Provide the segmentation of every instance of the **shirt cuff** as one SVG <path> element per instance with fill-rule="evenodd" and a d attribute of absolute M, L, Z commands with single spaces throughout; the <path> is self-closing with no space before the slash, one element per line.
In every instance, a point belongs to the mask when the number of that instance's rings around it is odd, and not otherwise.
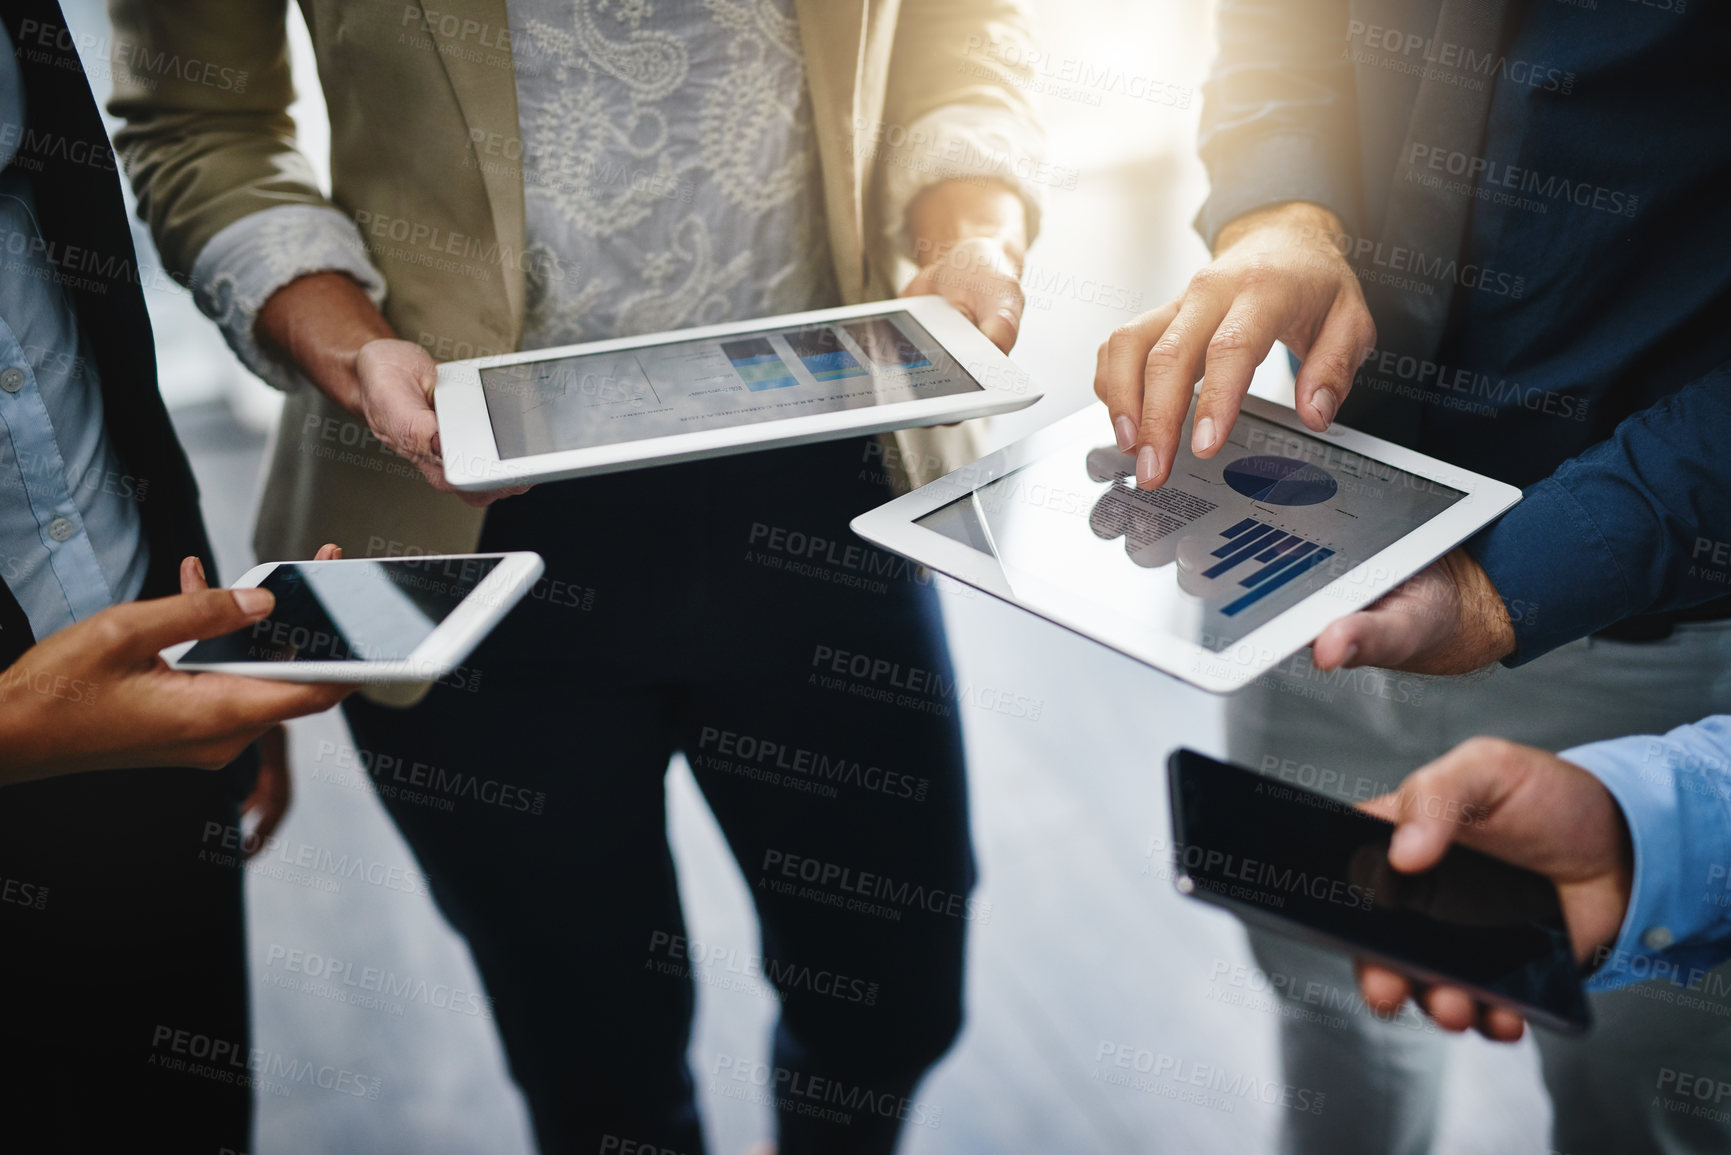
<path fill-rule="evenodd" d="M 1589 990 L 1609 990 L 1659 978 L 1684 987 L 1694 987 L 1710 969 L 1731 957 L 1726 917 L 1731 901 L 1731 756 L 1731 716 L 1721 716 L 1662 737 L 1642 736 L 1597 743 L 1562 752 L 1558 757 L 1586 768 L 1609 790 L 1622 812 L 1632 841 L 1634 869 L 1629 905 L 1618 936 L 1587 983 Z"/>
<path fill-rule="evenodd" d="M 1304 134 L 1284 134 L 1265 137 L 1248 145 L 1237 142 L 1212 150 L 1207 158 L 1211 192 L 1193 223 L 1212 253 L 1219 231 L 1229 222 L 1255 211 L 1288 202 L 1310 202 L 1332 211 L 1350 234 L 1356 215 L 1356 158 L 1343 155 L 1326 139 Z"/>
<path fill-rule="evenodd" d="M 903 145 L 889 149 L 884 157 L 884 226 L 893 254 L 918 263 L 907 228 L 907 211 L 919 194 L 935 184 L 953 180 L 1000 182 L 1015 191 L 1024 204 L 1030 244 L 1038 231 L 1041 213 L 1041 183 L 1074 183 L 1077 173 L 1051 169 L 1043 162 L 1044 140 L 1040 131 L 1021 117 L 1002 110 L 959 104 L 933 110 L 908 128 Z"/>
<path fill-rule="evenodd" d="M 1611 625 L 1638 611 L 1637 600 L 1616 552 L 1578 499 L 1554 477 L 1528 487 L 1517 505 L 1466 543 L 1467 552 L 1475 558 L 1504 602 L 1516 640 L 1516 649 L 1502 663 L 1513 668 L 1560 646 Z"/>
<path fill-rule="evenodd" d="M 310 384 L 291 361 L 264 350 L 253 335 L 258 313 L 273 293 L 299 277 L 321 272 L 340 272 L 353 278 L 380 307 L 386 296 L 385 280 L 371 263 L 358 230 L 343 213 L 331 206 L 284 205 L 249 214 L 222 229 L 208 242 L 195 261 L 192 276 L 195 301 L 202 312 L 217 322 L 231 348 L 247 368 L 272 385 L 284 390 Z"/>

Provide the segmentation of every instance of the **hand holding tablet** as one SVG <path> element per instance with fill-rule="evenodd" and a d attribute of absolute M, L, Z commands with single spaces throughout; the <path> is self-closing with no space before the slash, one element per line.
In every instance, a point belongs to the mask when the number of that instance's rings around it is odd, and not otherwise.
<path fill-rule="evenodd" d="M 1248 396 L 1238 422 L 1217 452 L 1203 460 L 1182 447 L 1165 485 L 1149 491 L 1135 484 L 1135 459 L 1110 442 L 1104 411 L 1092 407 L 854 520 L 855 531 L 869 540 L 1001 597 L 1205 689 L 1230 693 L 1273 667 L 1337 619 L 1372 603 L 1513 505 L 1519 490 L 1338 425 L 1323 433 L 1309 432 L 1291 410 Z"/>
<path fill-rule="evenodd" d="M 276 600 L 268 615 L 237 632 L 173 646 L 161 655 L 175 670 L 212 670 L 281 681 L 350 683 L 435 681 L 451 673 L 530 590 L 545 567 L 537 554 L 519 553 L 266 563 L 251 569 L 234 588 L 266 588 Z"/>
<path fill-rule="evenodd" d="M 459 490 L 482 490 L 962 420 L 1020 409 L 1040 399 L 1026 376 L 962 314 L 941 297 L 927 296 L 661 334 L 441 364 L 434 396 L 446 479 Z"/>

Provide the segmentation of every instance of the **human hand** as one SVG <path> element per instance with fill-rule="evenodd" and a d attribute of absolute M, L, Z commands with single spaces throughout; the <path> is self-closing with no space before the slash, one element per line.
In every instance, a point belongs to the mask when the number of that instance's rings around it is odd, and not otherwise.
<path fill-rule="evenodd" d="M 1355 273 L 1331 241 L 1344 230 L 1332 212 L 1307 202 L 1291 202 L 1242 216 L 1219 232 L 1214 260 L 1198 272 L 1177 298 L 1115 330 L 1098 351 L 1095 392 L 1108 405 L 1119 450 L 1135 454 L 1137 486 L 1155 489 L 1169 477 L 1196 381 L 1201 380 L 1191 452 L 1209 458 L 1227 441 L 1256 368 L 1279 339 L 1302 359 L 1295 390 L 1296 411 L 1307 426 L 1320 432 L 1328 427 L 1350 390 L 1356 370 L 1376 344 L 1376 329 Z"/>
<path fill-rule="evenodd" d="M 285 719 L 324 711 L 352 692 L 354 686 L 279 682 L 221 673 L 176 671 L 160 658 L 158 651 L 180 642 L 213 637 L 243 629 L 268 616 L 275 600 L 266 589 L 206 590 L 197 557 L 182 561 L 182 589 L 196 577 L 194 592 L 111 607 L 34 645 L 0 675 L 0 784 L 80 771 L 145 766 L 189 766 L 212 770 L 226 765 L 265 731 Z"/>
<path fill-rule="evenodd" d="M 265 845 L 284 817 L 292 801 L 292 779 L 288 762 L 286 728 L 279 724 L 269 727 L 257 740 L 259 765 L 254 787 L 240 807 L 241 816 L 257 815 L 252 831 L 244 841 L 246 857 L 251 858 Z M 184 561 L 179 574 L 182 594 L 196 593 L 208 588 L 202 565 L 187 564 L 196 560 L 190 558 Z M 328 542 L 318 550 L 313 561 L 339 560 L 342 556 L 341 547 Z"/>
<path fill-rule="evenodd" d="M 1019 278 L 1019 263 L 1000 241 L 979 236 L 957 243 L 922 267 L 901 293 L 902 297 L 936 293 L 943 296 L 1003 352 L 1008 353 L 1016 343 L 1025 302 Z"/>
<path fill-rule="evenodd" d="M 902 297 L 938 293 L 959 310 L 1004 353 L 1011 351 L 1017 339 L 1025 304 L 1020 278 L 1026 241 L 1025 209 L 1019 197 L 1006 187 L 962 181 L 942 182 L 923 191 L 908 211 L 909 229 L 920 270 L 902 291 Z"/>
<path fill-rule="evenodd" d="M 446 480 L 438 425 L 432 397 L 437 378 L 436 364 L 422 346 L 394 338 L 378 338 L 363 345 L 354 356 L 359 414 L 383 444 L 415 465 L 434 489 L 457 494 L 466 504 L 482 508 L 500 499 L 529 491 L 530 486 L 522 485 L 478 492 L 459 491 Z"/>
<path fill-rule="evenodd" d="M 1476 559 L 1459 547 L 1438 559 L 1364 610 L 1346 616 L 1325 628 L 1312 645 L 1313 663 L 1321 671 L 1369 665 L 1421 674 L 1450 675 L 1469 673 L 1510 655 L 1517 644 L 1507 606 Z"/>
<path fill-rule="evenodd" d="M 1625 819 L 1611 794 L 1591 773 L 1546 751 L 1483 736 L 1469 740 L 1408 776 L 1396 792 L 1365 802 L 1363 810 L 1396 823 L 1387 858 L 1394 870 L 1409 874 L 1433 868 L 1454 841 L 1550 877 L 1557 886 L 1576 959 L 1583 963 L 1617 939 L 1629 903 L 1633 878 L 1633 848 Z M 1448 1031 L 1475 1028 L 1492 1040 L 1515 1041 L 1524 1032 L 1523 1018 L 1513 1010 L 1478 1003 L 1467 991 L 1442 984 L 1419 990 L 1410 979 L 1382 965 L 1360 961 L 1357 967 L 1360 988 L 1367 1004 L 1380 1013 L 1392 1014 L 1415 992 L 1425 1013 Z"/>
<path fill-rule="evenodd" d="M 456 491 L 445 479 L 436 414 L 431 398 L 437 378 L 435 362 L 422 347 L 396 338 L 394 331 L 360 285 L 343 273 L 321 272 L 299 277 L 274 292 L 259 310 L 254 328 L 259 341 L 291 359 L 324 394 L 367 426 L 383 444 L 412 463 L 436 490 L 455 493 L 471 506 L 486 506 L 501 498 L 527 492 L 528 485 L 474 493 Z"/>

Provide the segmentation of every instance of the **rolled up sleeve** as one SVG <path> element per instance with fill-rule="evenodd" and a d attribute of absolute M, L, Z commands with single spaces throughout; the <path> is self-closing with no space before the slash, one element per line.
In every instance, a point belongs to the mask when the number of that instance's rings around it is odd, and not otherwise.
<path fill-rule="evenodd" d="M 258 313 L 275 292 L 299 277 L 320 272 L 345 273 L 363 287 L 376 305 L 382 305 L 386 294 L 385 281 L 369 260 L 356 225 L 334 207 L 308 205 L 286 205 L 253 213 L 226 226 L 211 239 L 195 260 L 192 279 L 195 299 L 201 311 L 217 322 L 231 348 L 249 369 L 273 386 L 286 390 L 305 382 L 292 362 L 259 345 L 254 331 Z"/>

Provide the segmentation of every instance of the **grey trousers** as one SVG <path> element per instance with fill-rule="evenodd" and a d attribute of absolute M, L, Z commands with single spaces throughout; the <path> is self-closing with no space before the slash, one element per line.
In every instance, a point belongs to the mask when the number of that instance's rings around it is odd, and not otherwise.
<path fill-rule="evenodd" d="M 1391 790 L 1409 772 L 1467 738 L 1485 733 L 1552 750 L 1613 737 L 1660 732 L 1731 708 L 1731 623 L 1684 625 L 1668 639 L 1643 644 L 1583 639 L 1514 670 L 1498 668 L 1460 679 L 1429 678 L 1377 670 L 1319 673 L 1301 653 L 1230 701 L 1227 718 L 1229 757 L 1274 777 L 1358 801 Z M 1713 972 L 1690 991 L 1654 982 L 1591 997 L 1596 1029 L 1580 1040 L 1537 1031 L 1545 1081 L 1554 1107 L 1553 1148 L 1564 1155 L 1731 1152 L 1731 965 Z M 1321 1115 L 1284 1113 L 1281 1149 L 1294 1155 L 1422 1155 L 1432 1147 L 1449 1038 L 1414 1021 L 1412 1009 L 1393 1022 L 1382 1021 L 1362 1011 L 1320 1023 L 1317 1016 L 1294 1013 L 1280 1017 L 1282 1057 L 1289 1079 L 1326 1094 L 1327 1110 Z M 1250 933 L 1256 961 L 1290 1000 L 1330 987 L 1349 993 L 1354 984 L 1349 960 L 1272 934 Z M 1729 1094 L 1721 1101 L 1700 1092 L 1723 1082 Z"/>

